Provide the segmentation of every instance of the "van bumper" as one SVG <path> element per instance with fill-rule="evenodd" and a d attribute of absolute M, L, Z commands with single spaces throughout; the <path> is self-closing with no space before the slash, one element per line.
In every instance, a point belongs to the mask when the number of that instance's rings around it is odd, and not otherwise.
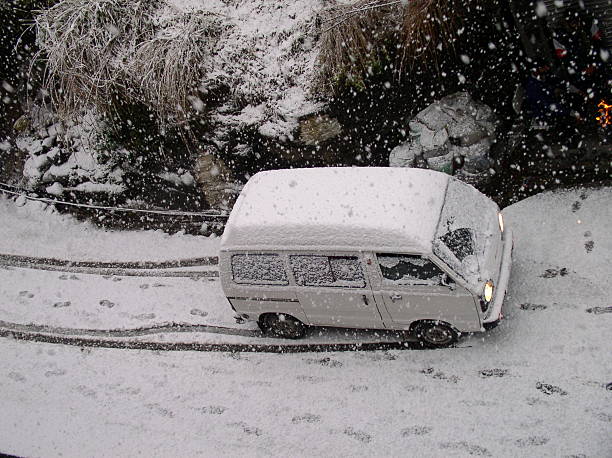
<path fill-rule="evenodd" d="M 485 329 L 489 329 L 496 326 L 503 317 L 502 310 L 503 303 L 509 282 L 512 261 L 513 241 L 513 236 L 511 228 L 507 228 L 505 234 L 501 268 L 495 296 L 492 306 L 482 323 Z"/>

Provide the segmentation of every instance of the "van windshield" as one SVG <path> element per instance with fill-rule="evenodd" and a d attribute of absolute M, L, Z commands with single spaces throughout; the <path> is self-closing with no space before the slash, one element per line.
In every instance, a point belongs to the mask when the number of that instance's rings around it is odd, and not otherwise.
<path fill-rule="evenodd" d="M 456 179 L 450 179 L 445 201 L 433 244 L 433 250 L 436 255 L 472 286 L 476 286 L 481 282 L 480 275 L 485 253 L 492 237 L 499 231 L 495 225 L 497 221 L 497 207 L 495 203 L 470 186 Z"/>

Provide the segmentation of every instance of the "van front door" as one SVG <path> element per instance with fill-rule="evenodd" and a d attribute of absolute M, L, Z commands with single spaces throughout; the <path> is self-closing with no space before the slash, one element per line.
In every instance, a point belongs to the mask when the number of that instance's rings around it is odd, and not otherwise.
<path fill-rule="evenodd" d="M 480 327 L 480 322 L 473 296 L 467 289 L 452 281 L 449 276 L 428 258 L 416 255 L 380 253 L 377 256 L 381 276 L 380 293 L 390 320 L 388 327 L 407 327 L 413 322 L 419 320 L 440 320 L 448 323 L 463 331 L 478 331 Z"/>
<path fill-rule="evenodd" d="M 373 293 L 367 281 L 361 261 L 357 255 L 351 256 L 329 256 L 301 254 L 289 256 L 291 268 L 295 279 L 297 296 L 302 307 L 311 324 L 326 326 L 367 328 L 384 328 L 383 322 L 375 302 Z"/>

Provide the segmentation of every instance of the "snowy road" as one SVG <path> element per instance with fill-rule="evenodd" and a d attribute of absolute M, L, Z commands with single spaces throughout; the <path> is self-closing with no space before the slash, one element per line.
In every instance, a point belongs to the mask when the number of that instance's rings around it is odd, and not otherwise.
<path fill-rule="evenodd" d="M 158 456 L 331 456 L 612 456 L 612 392 L 605 388 L 612 379 L 612 355 L 610 343 L 612 284 L 611 189 L 541 194 L 506 209 L 506 221 L 513 226 L 516 240 L 513 271 L 503 324 L 488 333 L 463 340 L 460 348 L 437 351 L 407 350 L 292 354 L 163 352 L 86 348 L 0 339 L 0 402 L 5 413 L 0 418 L 0 452 L 31 456 L 128 456 L 139 454 Z M 36 302 L 34 298 L 49 296 L 36 311 L 39 320 L 65 327 L 79 315 L 67 315 L 52 304 L 70 300 L 66 295 L 83 299 L 81 318 L 103 327 L 126 319 L 130 324 L 143 323 L 136 317 L 142 313 L 168 314 L 161 305 L 150 313 L 144 308 L 162 303 L 165 297 L 217 291 L 217 281 L 181 279 L 177 288 L 152 287 L 156 279 L 148 279 L 149 288 L 140 289 L 142 278 L 103 279 L 114 288 L 99 291 L 95 303 L 87 304 L 88 296 L 88 275 L 60 279 L 60 272 L 0 270 L 4 298 L 11 290 L 7 282 L 35 297 L 22 296 L 21 308 Z M 126 311 L 119 304 L 132 297 L 148 297 L 141 311 Z M 203 309 L 209 319 L 225 320 L 213 310 Z M 171 312 L 194 317 L 189 307 Z M 2 313 L 20 314 L 3 302 Z M 116 307 L 101 307 L 101 294 Z M 100 310 L 87 318 L 85 311 Z"/>

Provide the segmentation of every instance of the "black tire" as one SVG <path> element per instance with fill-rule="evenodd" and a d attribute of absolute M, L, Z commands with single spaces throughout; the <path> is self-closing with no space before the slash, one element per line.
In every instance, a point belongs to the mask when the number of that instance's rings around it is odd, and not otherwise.
<path fill-rule="evenodd" d="M 448 347 L 456 343 L 459 337 L 459 333 L 446 323 L 434 321 L 428 321 L 426 322 L 419 322 L 414 328 L 413 333 L 423 345 L 429 348 L 443 348 Z"/>
<path fill-rule="evenodd" d="M 264 333 L 283 338 L 296 339 L 302 338 L 305 334 L 306 326 L 299 320 L 290 315 L 284 314 L 267 314 L 261 317 L 258 324 Z"/>

